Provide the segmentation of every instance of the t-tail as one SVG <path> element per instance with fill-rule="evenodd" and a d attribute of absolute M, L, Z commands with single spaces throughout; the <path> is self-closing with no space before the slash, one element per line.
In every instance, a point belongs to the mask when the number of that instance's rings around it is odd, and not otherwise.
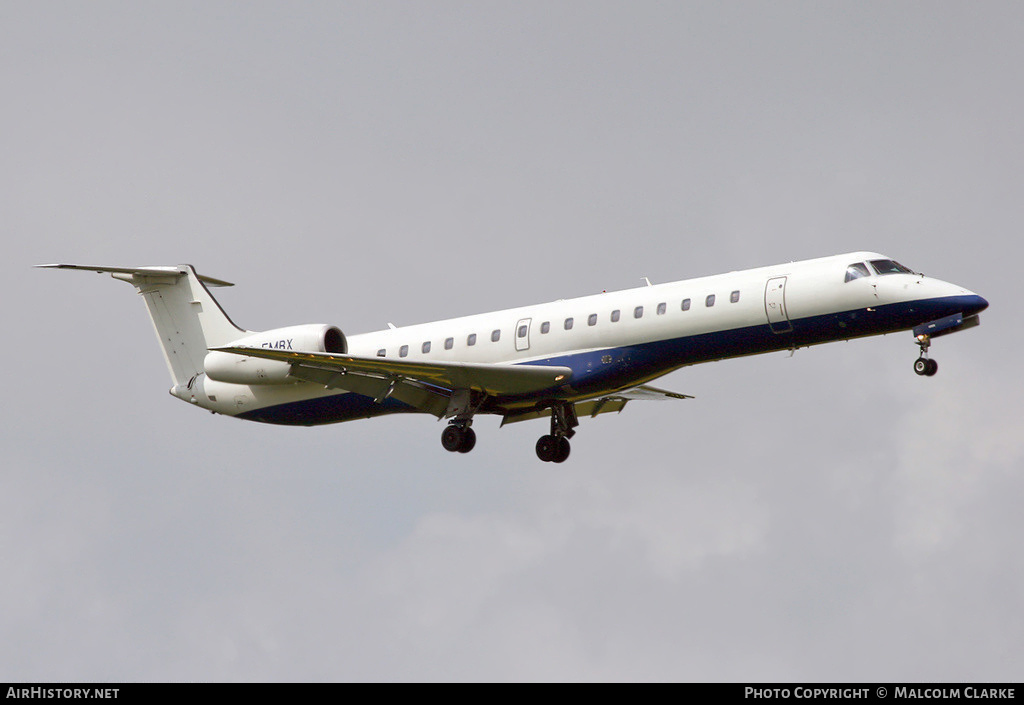
<path fill-rule="evenodd" d="M 133 284 L 145 301 L 176 390 L 188 386 L 191 380 L 204 371 L 204 360 L 210 348 L 225 345 L 251 333 L 236 326 L 229 318 L 208 290 L 207 286 L 233 286 L 228 282 L 197 274 L 192 265 L 131 267 L 117 267 L 62 264 L 46 264 L 39 267 L 91 271 L 110 274 L 113 278 Z"/>

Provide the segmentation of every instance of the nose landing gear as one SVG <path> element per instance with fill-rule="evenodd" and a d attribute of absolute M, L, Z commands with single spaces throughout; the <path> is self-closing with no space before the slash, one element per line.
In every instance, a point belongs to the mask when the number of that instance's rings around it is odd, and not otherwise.
<path fill-rule="evenodd" d="M 919 346 L 921 351 L 920 356 L 914 363 L 914 369 L 915 373 L 921 376 L 933 376 L 937 373 L 938 365 L 936 361 L 928 357 L 928 350 L 931 344 L 930 337 L 925 334 L 916 336 L 915 341 Z"/>

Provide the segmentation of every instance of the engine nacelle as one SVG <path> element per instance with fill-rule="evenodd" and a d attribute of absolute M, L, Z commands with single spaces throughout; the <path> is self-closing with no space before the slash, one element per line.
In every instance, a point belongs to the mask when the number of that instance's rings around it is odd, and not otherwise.
<path fill-rule="evenodd" d="M 229 345 L 307 352 L 347 353 L 347 341 L 340 328 L 323 324 L 309 324 L 275 329 L 258 333 L 235 340 Z M 204 366 L 207 377 L 220 382 L 249 385 L 290 384 L 299 381 L 289 376 L 290 366 L 287 362 L 264 359 L 211 350 L 205 357 Z"/>

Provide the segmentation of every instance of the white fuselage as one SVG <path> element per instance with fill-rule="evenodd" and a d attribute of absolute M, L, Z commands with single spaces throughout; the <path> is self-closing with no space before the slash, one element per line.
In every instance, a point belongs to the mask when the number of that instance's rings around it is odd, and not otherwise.
<path fill-rule="evenodd" d="M 981 297 L 959 286 L 908 272 L 880 274 L 866 263 L 888 259 L 872 251 L 846 254 L 606 293 L 348 336 L 348 353 L 359 356 L 416 361 L 566 365 L 574 371 L 570 384 L 550 392 L 551 397 L 573 400 L 591 398 L 640 384 L 689 364 L 908 329 L 958 311 L 970 316 L 988 305 Z M 345 393 L 306 382 L 274 386 L 229 384 L 206 379 L 204 393 L 189 400 L 219 413 L 246 416 L 254 411 Z M 849 265 L 861 262 L 869 274 L 847 281 Z M 335 420 L 375 415 L 371 399 L 363 410 Z M 516 400 L 508 399 L 502 409 L 515 408 Z M 522 403 L 536 403 L 536 394 Z"/>

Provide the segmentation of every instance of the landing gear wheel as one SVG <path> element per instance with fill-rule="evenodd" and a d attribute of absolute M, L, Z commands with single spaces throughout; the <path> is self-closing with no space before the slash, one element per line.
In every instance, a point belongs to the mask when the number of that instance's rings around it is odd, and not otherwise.
<path fill-rule="evenodd" d="M 450 452 L 456 452 L 460 450 L 464 443 L 466 435 L 466 429 L 453 425 L 448 425 L 442 433 L 441 438 L 442 446 Z"/>
<path fill-rule="evenodd" d="M 463 439 L 461 445 L 457 450 L 461 453 L 468 453 L 475 447 L 476 441 L 476 433 L 470 428 L 466 428 L 463 433 Z"/>
<path fill-rule="evenodd" d="M 915 340 L 920 349 L 920 357 L 914 362 L 914 370 L 916 374 L 923 376 L 934 376 L 938 369 L 937 362 L 927 357 L 929 348 L 931 344 L 930 336 L 923 334 L 917 336 Z"/>
<path fill-rule="evenodd" d="M 569 457 L 570 451 L 569 439 L 575 434 L 575 427 L 579 425 L 574 404 L 567 402 L 562 401 L 551 403 L 551 433 L 541 437 L 536 443 L 536 452 L 541 461 L 562 463 Z"/>
<path fill-rule="evenodd" d="M 544 435 L 538 440 L 535 447 L 538 458 L 546 463 L 555 460 L 559 445 L 558 438 L 552 435 Z"/>
<path fill-rule="evenodd" d="M 473 449 L 476 443 L 476 433 L 470 428 L 452 424 L 446 427 L 442 434 L 441 439 L 443 447 L 450 452 L 454 452 L 467 453 Z"/>
<path fill-rule="evenodd" d="M 540 438 L 536 445 L 536 452 L 540 460 L 546 462 L 563 463 L 569 456 L 571 448 L 568 439 L 562 436 L 550 435 L 545 435 Z"/>
<path fill-rule="evenodd" d="M 563 437 L 559 437 L 557 440 L 557 449 L 552 461 L 556 463 L 563 463 L 569 456 L 571 448 L 568 438 Z"/>

